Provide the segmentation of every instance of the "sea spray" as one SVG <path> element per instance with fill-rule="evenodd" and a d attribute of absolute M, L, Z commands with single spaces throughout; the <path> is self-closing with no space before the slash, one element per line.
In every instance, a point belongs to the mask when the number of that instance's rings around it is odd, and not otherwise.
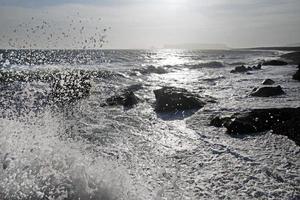
<path fill-rule="evenodd" d="M 137 199 L 135 191 L 136 191 L 125 168 L 119 165 L 117 161 L 104 159 L 93 154 L 85 149 L 85 145 L 77 141 L 75 145 L 70 139 L 63 139 L 61 136 L 64 130 L 63 125 L 59 123 L 59 119 L 54 117 L 50 112 L 46 112 L 42 115 L 28 120 L 20 119 L 13 120 L 3 119 L 0 120 L 0 154 L 1 158 L 0 175 L 0 199 L 108 199 Z"/>

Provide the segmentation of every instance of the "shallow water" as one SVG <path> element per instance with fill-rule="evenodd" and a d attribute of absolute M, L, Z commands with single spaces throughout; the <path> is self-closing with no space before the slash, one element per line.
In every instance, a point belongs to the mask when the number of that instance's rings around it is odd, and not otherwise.
<path fill-rule="evenodd" d="M 290 78 L 296 70 L 294 65 L 282 66 L 263 66 L 262 70 L 253 71 L 249 74 L 231 74 L 230 70 L 241 63 L 253 65 L 264 59 L 277 58 L 283 52 L 275 51 L 231 51 L 133 50 L 130 51 L 103 51 L 94 53 L 94 57 L 83 56 L 83 61 L 73 62 L 51 59 L 43 61 L 27 63 L 13 62 L 14 57 L 1 56 L 2 69 L 23 71 L 29 70 L 46 71 L 51 74 L 53 70 L 66 71 L 76 69 L 101 72 L 99 76 L 92 79 L 91 95 L 74 103 L 57 108 L 50 103 L 48 97 L 51 92 L 51 85 L 46 81 L 19 82 L 15 81 L 1 85 L 0 154 L 0 198 L 5 199 L 295 199 L 300 198 L 300 148 L 284 136 L 274 135 L 270 132 L 237 138 L 233 138 L 225 134 L 225 130 L 208 126 L 210 117 L 220 113 L 229 113 L 256 108 L 283 107 L 300 107 L 300 92 L 299 83 Z M 184 88 L 204 96 L 216 97 L 217 103 L 210 103 L 192 115 L 188 112 L 175 115 L 159 115 L 154 112 L 153 105 L 155 101 L 153 90 L 163 86 L 171 86 Z M 105 99 L 122 89 L 135 84 L 141 84 L 142 88 L 134 93 L 143 101 L 131 109 L 125 109 L 121 106 L 109 107 L 101 107 Z M 253 88 L 259 86 L 265 78 L 270 78 L 283 87 L 286 95 L 270 98 L 256 98 L 248 96 Z M 139 73 L 139 69 L 151 66 L 162 67 L 169 72 L 162 74 L 150 73 Z"/>

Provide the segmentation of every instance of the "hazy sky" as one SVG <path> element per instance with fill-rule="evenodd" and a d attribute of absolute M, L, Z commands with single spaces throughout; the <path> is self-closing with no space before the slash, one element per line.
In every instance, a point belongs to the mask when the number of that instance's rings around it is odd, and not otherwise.
<path fill-rule="evenodd" d="M 95 27 L 112 28 L 107 33 L 107 42 L 104 48 L 139 48 L 162 47 L 166 44 L 195 43 L 216 43 L 225 44 L 231 47 L 268 46 L 300 43 L 300 0 L 0 0 L 0 36 L 5 35 L 0 41 L 0 47 L 7 47 L 8 36 L 23 38 L 25 34 L 23 29 L 16 32 L 11 32 L 21 23 L 27 23 L 32 26 L 42 20 L 52 23 L 52 32 L 56 33 L 54 29 L 64 30 L 73 19 L 76 23 L 82 22 L 85 27 L 85 31 L 90 32 L 96 31 Z M 58 42 L 58 47 L 72 47 L 70 40 L 66 39 Z M 36 42 L 38 47 L 45 47 L 43 37 L 34 36 Z M 76 32 L 69 32 L 78 40 L 86 40 L 81 36 L 76 36 L 80 33 Z M 22 41 L 17 40 L 21 45 Z M 30 22 L 33 16 L 34 20 Z"/>

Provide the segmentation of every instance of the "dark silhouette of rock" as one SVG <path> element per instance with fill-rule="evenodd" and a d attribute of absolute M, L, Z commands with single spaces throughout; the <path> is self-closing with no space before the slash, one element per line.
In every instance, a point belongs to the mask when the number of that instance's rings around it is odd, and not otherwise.
<path fill-rule="evenodd" d="M 171 87 L 164 87 L 162 88 L 154 91 L 155 96 L 156 100 L 156 105 L 155 110 L 158 112 L 175 112 L 181 110 L 199 109 L 203 107 L 205 104 L 204 102 L 200 100 L 200 97 L 192 93 L 191 93 L 184 89 Z"/>
<path fill-rule="evenodd" d="M 296 80 L 300 81 L 300 65 L 298 65 L 298 71 L 293 75 L 293 79 Z"/>
<path fill-rule="evenodd" d="M 296 144 L 300 145 L 300 108 L 272 108 L 268 109 L 256 109 L 248 112 L 242 113 L 236 113 L 229 117 L 221 117 L 217 116 L 212 119 L 210 125 L 217 127 L 221 127 L 222 126 L 226 127 L 227 131 L 230 135 L 249 134 L 257 133 L 272 130 L 274 134 L 285 135 L 292 140 L 296 142 Z"/>
<path fill-rule="evenodd" d="M 260 97 L 267 97 L 280 95 L 285 94 L 281 87 L 282 86 L 277 86 L 275 87 L 262 87 L 257 89 L 250 94 L 251 96 Z"/>
<path fill-rule="evenodd" d="M 243 65 L 241 66 L 234 67 L 236 68 L 233 70 L 231 70 L 231 73 L 241 73 L 246 72 L 249 70 Z"/>
<path fill-rule="evenodd" d="M 264 85 L 272 85 L 276 82 L 271 79 L 266 79 L 261 83 Z"/>
<path fill-rule="evenodd" d="M 282 60 L 271 60 L 263 62 L 263 65 L 268 65 L 277 66 L 281 66 L 288 65 L 288 63 Z"/>
<path fill-rule="evenodd" d="M 138 98 L 133 92 L 134 91 L 127 91 L 123 93 L 118 95 L 115 95 L 107 99 L 106 98 L 106 103 L 102 105 L 103 107 L 106 106 L 112 106 L 121 105 L 125 107 L 132 107 L 137 104 L 139 99 Z"/>
<path fill-rule="evenodd" d="M 261 70 L 262 66 L 260 63 L 256 66 L 253 66 L 252 69 L 257 70 Z"/>

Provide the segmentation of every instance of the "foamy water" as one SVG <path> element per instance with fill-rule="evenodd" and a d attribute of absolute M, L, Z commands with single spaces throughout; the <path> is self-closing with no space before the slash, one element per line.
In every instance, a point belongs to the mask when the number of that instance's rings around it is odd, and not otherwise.
<path fill-rule="evenodd" d="M 240 138 L 233 138 L 225 134 L 225 130 L 207 126 L 210 117 L 223 112 L 229 113 L 256 108 L 277 107 L 300 107 L 300 95 L 299 83 L 290 78 L 296 70 L 295 66 L 265 66 L 259 71 L 253 71 L 249 74 L 231 74 L 230 70 L 241 63 L 252 65 L 256 64 L 262 60 L 279 56 L 281 52 L 261 51 L 192 51 L 163 50 L 159 51 L 101 51 L 101 59 L 109 62 L 74 63 L 34 64 L 30 66 L 3 59 L 1 68 L 24 70 L 59 70 L 82 69 L 87 71 L 98 70 L 101 74 L 92 80 L 91 95 L 71 105 L 58 109 L 49 104 L 47 97 L 51 92 L 48 82 L 36 81 L 29 83 L 14 82 L 1 85 L 0 154 L 0 198 L 5 199 L 224 199 L 300 199 L 300 148 L 284 136 L 273 135 L 269 132 Z M 171 86 L 185 88 L 191 91 L 216 98 L 217 103 L 210 103 L 193 115 L 188 113 L 176 116 L 159 115 L 154 112 L 153 105 L 155 101 L 153 90 L 163 86 Z M 104 100 L 121 89 L 139 83 L 143 87 L 135 93 L 142 101 L 132 109 L 126 110 L 122 106 L 108 107 L 100 107 Z M 258 87 L 265 78 L 270 78 L 283 87 L 286 95 L 273 98 L 253 98 L 248 95 L 254 87 Z M 137 70 L 151 65 L 164 68 L 168 73 L 163 74 L 149 73 L 140 74 Z"/>

